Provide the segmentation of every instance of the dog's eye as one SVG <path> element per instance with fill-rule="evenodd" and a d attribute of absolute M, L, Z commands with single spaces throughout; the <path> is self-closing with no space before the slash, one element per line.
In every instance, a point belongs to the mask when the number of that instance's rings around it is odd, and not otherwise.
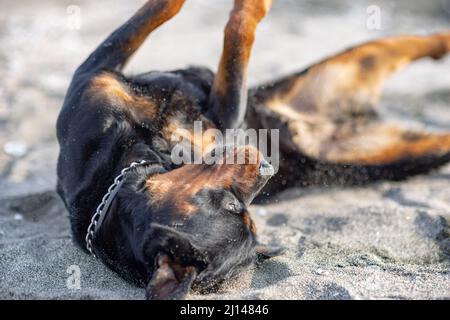
<path fill-rule="evenodd" d="M 225 209 L 228 211 L 232 213 L 238 214 L 242 212 L 243 208 L 243 207 L 239 202 L 235 201 L 230 201 L 232 202 L 227 202 L 225 205 Z"/>

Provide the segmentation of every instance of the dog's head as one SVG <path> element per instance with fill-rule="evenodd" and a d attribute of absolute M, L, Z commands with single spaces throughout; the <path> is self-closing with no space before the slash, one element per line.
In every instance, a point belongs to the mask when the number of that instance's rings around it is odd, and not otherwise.
<path fill-rule="evenodd" d="M 143 250 L 150 278 L 147 293 L 148 297 L 154 299 L 172 299 L 184 297 L 192 286 L 204 291 L 214 288 L 224 280 L 234 275 L 260 258 L 267 258 L 279 254 L 280 250 L 259 246 L 256 237 L 256 228 L 247 210 L 250 203 L 273 174 L 273 169 L 256 148 L 250 147 L 234 148 L 231 153 L 225 154 L 222 163 L 187 165 L 164 174 L 155 175 L 146 180 L 147 190 L 150 196 L 151 222 L 145 236 Z"/>

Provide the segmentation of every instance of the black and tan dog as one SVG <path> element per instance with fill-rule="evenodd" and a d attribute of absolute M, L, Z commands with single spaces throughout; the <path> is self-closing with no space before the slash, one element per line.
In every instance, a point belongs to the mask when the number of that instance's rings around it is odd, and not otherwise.
<path fill-rule="evenodd" d="M 75 72 L 57 123 L 57 132 L 60 148 L 58 167 L 58 191 L 69 211 L 74 238 L 79 245 L 92 251 L 106 264 L 127 279 L 147 287 L 147 297 L 157 299 L 182 298 L 193 286 L 201 290 L 211 289 L 256 261 L 280 254 L 279 249 L 262 246 L 256 241 L 256 229 L 246 209 L 269 179 L 260 172 L 269 166 L 257 149 L 250 147 L 235 148 L 227 157 L 243 153 L 247 158 L 256 154 L 256 163 L 175 166 L 171 161 L 172 135 L 180 127 L 192 133 L 194 121 L 201 121 L 204 128 L 230 128 L 281 129 L 281 171 L 266 185 L 267 190 L 278 191 L 289 186 L 322 183 L 362 183 L 384 178 L 399 179 L 437 167 L 450 159 L 450 136 L 404 130 L 384 123 L 378 118 L 375 108 L 383 80 L 391 73 L 413 60 L 423 57 L 441 58 L 450 50 L 450 33 L 427 36 L 406 36 L 376 41 L 357 47 L 317 64 L 302 72 L 258 88 L 247 90 L 246 73 L 257 25 L 268 12 L 272 0 L 237 0 L 225 30 L 224 49 L 217 73 L 198 68 L 168 72 L 153 72 L 131 77 L 124 76 L 119 71 L 152 31 L 178 13 L 185 0 L 150 0 L 127 22 L 102 43 Z M 110 189 L 110 198 L 105 197 L 116 176 L 133 162 L 144 160 L 148 162 L 130 169 L 118 187 Z M 94 218 L 94 230 L 91 221 L 103 197 L 101 224 Z M 196 141 L 193 137 L 192 144 L 207 148 L 212 141 Z"/>

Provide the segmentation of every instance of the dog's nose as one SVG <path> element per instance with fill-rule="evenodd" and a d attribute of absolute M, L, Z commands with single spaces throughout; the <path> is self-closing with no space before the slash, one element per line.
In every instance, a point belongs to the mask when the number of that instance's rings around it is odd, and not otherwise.
<path fill-rule="evenodd" d="M 273 166 L 267 161 L 268 160 L 262 159 L 260 163 L 259 172 L 260 170 L 260 175 L 265 176 L 273 176 L 274 174 L 274 170 Z"/>

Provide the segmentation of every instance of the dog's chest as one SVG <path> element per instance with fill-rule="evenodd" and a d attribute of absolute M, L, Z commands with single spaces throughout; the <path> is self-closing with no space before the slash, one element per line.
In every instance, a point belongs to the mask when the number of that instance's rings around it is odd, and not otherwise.
<path fill-rule="evenodd" d="M 166 107 L 164 112 L 160 120 L 161 125 L 159 133 L 155 138 L 153 142 L 169 151 L 175 148 L 193 151 L 203 154 L 209 151 L 214 143 L 214 131 L 217 127 L 202 114 L 200 106 L 198 106 L 189 102 L 190 103 L 175 103 Z"/>

